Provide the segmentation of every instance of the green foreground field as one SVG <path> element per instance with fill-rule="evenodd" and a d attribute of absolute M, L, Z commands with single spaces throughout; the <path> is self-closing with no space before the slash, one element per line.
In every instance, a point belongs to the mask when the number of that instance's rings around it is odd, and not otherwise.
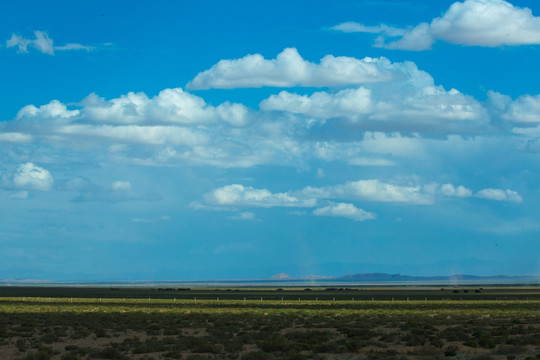
<path fill-rule="evenodd" d="M 443 359 L 540 359 L 540 288 L 455 288 L 442 290 L 430 288 L 387 288 L 353 289 L 349 288 L 275 289 L 184 289 L 98 288 L 14 288 L 0 288 L 0 359 L 146 359 Z"/>

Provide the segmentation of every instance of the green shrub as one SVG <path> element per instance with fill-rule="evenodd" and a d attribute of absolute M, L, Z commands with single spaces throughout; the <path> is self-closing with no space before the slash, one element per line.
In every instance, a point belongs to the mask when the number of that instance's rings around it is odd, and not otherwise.
<path fill-rule="evenodd" d="M 419 347 L 415 348 L 407 353 L 407 354 L 411 355 L 420 356 L 424 358 L 426 358 L 433 359 L 438 357 L 442 354 L 440 350 L 436 348 L 428 346 L 421 346 L 423 347 Z"/>
<path fill-rule="evenodd" d="M 311 330 L 307 331 L 292 331 L 286 334 L 286 338 L 291 341 L 314 345 L 319 344 L 325 342 L 329 340 L 329 334 L 327 331 L 315 330 Z"/>
<path fill-rule="evenodd" d="M 467 339 L 463 344 L 466 346 L 475 348 L 476 347 L 479 345 L 471 338 L 472 339 Z"/>
<path fill-rule="evenodd" d="M 80 359 L 75 353 L 69 352 L 71 353 L 67 353 L 61 356 L 61 360 L 78 360 Z"/>
<path fill-rule="evenodd" d="M 314 352 L 317 353 L 338 353 L 342 352 L 342 350 L 340 346 L 337 342 L 330 341 L 315 346 L 314 348 Z"/>
<path fill-rule="evenodd" d="M 167 358 L 180 359 L 184 358 L 183 357 L 182 353 L 179 351 L 175 350 L 172 350 L 165 352 L 163 356 Z"/>
<path fill-rule="evenodd" d="M 444 355 L 447 357 L 452 357 L 457 355 L 457 352 L 458 348 L 454 345 L 449 345 L 444 351 Z"/>
<path fill-rule="evenodd" d="M 483 336 L 478 339 L 478 343 L 481 347 L 489 349 L 491 349 L 495 347 L 495 342 L 493 338 L 489 336 Z"/>
<path fill-rule="evenodd" d="M 91 354 L 91 357 L 94 357 L 103 359 L 124 360 L 128 360 L 128 357 L 120 352 L 118 349 L 112 346 L 109 346 L 101 350 L 94 354 Z"/>
<path fill-rule="evenodd" d="M 51 360 L 54 355 L 58 354 L 58 352 L 49 347 L 41 347 L 37 352 L 33 352 L 26 355 L 23 359 L 26 360 Z"/>
<path fill-rule="evenodd" d="M 431 345 L 432 345 L 440 349 L 441 348 L 444 346 L 444 342 L 440 339 L 435 337 L 432 337 L 429 341 Z"/>
<path fill-rule="evenodd" d="M 17 348 L 19 352 L 23 352 L 27 350 L 27 345 L 25 340 L 23 339 L 17 339 L 15 343 L 15 345 Z"/>
<path fill-rule="evenodd" d="M 54 334 L 52 333 L 51 333 L 43 335 L 40 339 L 40 341 L 45 343 L 48 344 L 52 344 L 52 343 L 60 341 L 60 338 Z"/>
<path fill-rule="evenodd" d="M 427 342 L 427 338 L 426 337 L 422 335 L 412 334 L 407 334 L 402 337 L 402 341 L 403 341 L 409 346 L 422 346 Z"/>
<path fill-rule="evenodd" d="M 245 354 L 240 358 L 243 360 L 271 360 L 275 358 L 271 355 L 262 351 L 253 351 L 255 352 L 250 352 Z"/>
<path fill-rule="evenodd" d="M 219 353 L 220 351 L 219 347 L 207 338 L 193 337 L 186 337 L 186 345 L 188 349 L 192 352 L 197 353 Z"/>
<path fill-rule="evenodd" d="M 367 360 L 390 360 L 399 359 L 398 355 L 400 353 L 395 350 L 388 350 L 384 352 L 375 352 L 368 354 Z"/>
<path fill-rule="evenodd" d="M 497 353 L 500 354 L 504 355 L 519 354 L 526 352 L 526 348 L 522 346 L 516 345 L 509 345 L 505 344 L 507 345 L 499 345 L 497 348 Z"/>
<path fill-rule="evenodd" d="M 348 338 L 350 339 L 345 339 L 343 344 L 345 345 L 346 349 L 353 352 L 357 352 L 363 348 L 369 346 L 369 342 L 366 340 L 362 338 Z"/>
<path fill-rule="evenodd" d="M 482 354 L 480 355 L 473 360 L 494 360 L 496 359 L 492 356 L 486 354 Z"/>
<path fill-rule="evenodd" d="M 242 351 L 243 347 L 243 342 L 238 339 L 239 338 L 235 338 L 233 339 L 224 343 L 224 348 L 227 353 L 230 353 Z"/>

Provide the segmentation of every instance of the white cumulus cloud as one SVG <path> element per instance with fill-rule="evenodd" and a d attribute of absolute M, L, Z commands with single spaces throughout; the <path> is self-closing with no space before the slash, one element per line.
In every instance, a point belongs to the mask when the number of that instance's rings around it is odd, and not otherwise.
<path fill-rule="evenodd" d="M 19 165 L 13 177 L 13 183 L 16 188 L 30 190 L 37 190 L 46 191 L 51 189 L 53 185 L 54 180 L 49 171 L 30 162 Z"/>
<path fill-rule="evenodd" d="M 115 191 L 127 191 L 131 190 L 131 183 L 128 181 L 115 181 L 114 183 L 113 181 L 111 188 Z"/>
<path fill-rule="evenodd" d="M 317 202 L 313 199 L 303 200 L 286 193 L 273 193 L 266 189 L 257 189 L 250 187 L 245 187 L 239 184 L 231 184 L 216 189 L 205 195 L 205 199 L 208 204 L 220 206 L 237 206 L 260 207 L 313 207 Z"/>
<path fill-rule="evenodd" d="M 456 186 L 450 183 L 442 184 L 433 183 L 422 186 L 418 185 L 414 186 L 406 186 L 386 183 L 376 179 L 352 181 L 342 184 L 320 187 L 307 187 L 297 192 L 292 192 L 296 196 L 302 198 L 327 199 L 364 200 L 378 202 L 389 202 L 428 205 L 433 204 L 437 198 L 442 196 L 447 197 L 467 198 L 476 197 L 501 201 L 521 202 L 522 198 L 518 193 L 512 190 L 492 189 L 490 188 L 481 190 L 475 193 L 470 189 L 461 185 Z"/>
<path fill-rule="evenodd" d="M 348 182 L 344 184 L 324 187 L 305 187 L 300 193 L 307 197 L 333 199 L 357 199 L 380 202 L 391 202 L 415 204 L 429 204 L 433 203 L 433 199 L 429 194 L 425 194 L 420 186 L 403 186 L 386 183 L 374 179 L 362 180 Z"/>
<path fill-rule="evenodd" d="M 200 89 L 221 88 L 227 89 L 236 88 L 244 88 L 270 86 L 277 87 L 312 86 L 319 87 L 324 86 L 353 85 L 376 82 L 387 81 L 393 78 L 406 76 L 407 63 L 392 64 L 387 58 L 370 58 L 358 59 L 350 57 L 328 55 L 322 58 L 319 64 L 305 61 L 295 48 L 287 48 L 274 59 L 267 60 L 260 54 L 248 55 L 240 59 L 226 60 L 221 60 L 209 69 L 198 74 L 191 82 L 187 84 L 186 88 L 196 90 Z"/>
<path fill-rule="evenodd" d="M 296 114 L 300 114 L 310 118 L 325 119 L 342 117 L 360 125 L 363 130 L 410 131 L 458 133 L 476 131 L 488 125 L 489 119 L 486 111 L 478 101 L 454 89 L 447 91 L 441 86 L 433 86 L 433 79 L 428 75 L 416 69 L 415 81 L 399 82 L 389 82 L 377 85 L 373 90 L 363 87 L 352 89 L 346 89 L 333 93 L 324 91 L 316 92 L 310 95 L 301 95 L 283 91 L 262 101 L 260 106 L 263 111 L 284 111 Z"/>
<path fill-rule="evenodd" d="M 74 141 L 78 144 L 102 144 L 108 142 L 114 145 L 127 144 L 180 146 L 176 149 L 168 148 L 159 150 L 161 155 L 155 157 L 173 159 L 189 159 L 194 162 L 205 161 L 205 157 L 212 158 L 206 160 L 234 166 L 235 161 L 222 158 L 232 156 L 228 143 L 237 145 L 250 141 L 250 137 L 235 130 L 250 126 L 250 112 L 243 104 L 225 102 L 217 106 L 208 105 L 202 98 L 186 92 L 179 88 L 165 89 L 151 99 L 144 93 L 129 93 L 110 100 L 103 99 L 94 94 L 89 94 L 80 104 L 68 106 L 56 100 L 41 106 L 27 105 L 18 112 L 16 119 L 3 125 L 0 134 L 0 141 L 8 142 L 25 142 L 42 139 L 56 141 L 63 140 L 65 144 Z M 251 162 L 250 157 L 245 154 L 240 154 L 244 162 Z M 211 138 L 216 149 L 210 149 Z"/>
<path fill-rule="evenodd" d="M 319 216 L 343 217 L 358 221 L 363 221 L 367 220 L 376 219 L 376 215 L 375 214 L 356 207 L 352 204 L 346 203 L 339 203 L 335 204 L 316 209 L 313 212 L 314 215 Z"/>
<path fill-rule="evenodd" d="M 420 191 L 420 187 L 416 186 L 402 186 L 380 182 L 379 180 L 360 180 L 358 181 L 350 182 L 344 185 L 335 187 L 333 190 L 336 195 L 340 195 L 344 197 L 348 197 L 364 199 L 372 201 L 391 202 L 399 202 L 415 204 L 428 204 L 432 203 L 432 199 L 431 199 Z"/>
<path fill-rule="evenodd" d="M 163 89 L 157 96 L 150 98 L 144 93 L 135 93 L 131 92 L 118 98 L 106 100 L 92 93 L 82 101 L 81 115 L 86 119 L 91 121 L 114 124 L 151 123 L 170 123 L 186 125 L 193 125 L 208 124 L 223 121 L 235 126 L 244 126 L 248 121 L 248 110 L 243 104 L 225 102 L 216 107 L 209 105 L 202 98 L 184 91 L 180 88 Z"/>
<path fill-rule="evenodd" d="M 299 95 L 285 91 L 281 91 L 278 95 L 272 95 L 261 102 L 260 107 L 264 111 L 276 110 L 285 111 L 323 119 L 346 116 L 351 117 L 361 116 L 372 111 L 373 104 L 370 90 L 363 87 L 355 89 L 348 89 L 342 90 L 335 94 L 331 94 L 327 92 L 316 92 L 310 95 Z"/>
<path fill-rule="evenodd" d="M 517 123 L 521 126 L 536 125 L 540 123 L 540 95 L 522 95 L 513 101 L 509 101 L 506 105 L 505 110 L 501 115 L 503 119 Z"/>
<path fill-rule="evenodd" d="M 467 0 L 462 2 L 455 2 L 450 7 L 441 17 L 434 18 L 430 23 L 425 22 L 407 29 L 400 29 L 382 25 L 376 27 L 350 22 L 335 26 L 331 29 L 347 32 L 360 32 L 381 34 L 381 37 L 377 40 L 376 45 L 392 49 L 415 50 L 423 50 L 430 49 L 435 41 L 440 40 L 455 44 L 470 46 L 480 46 L 493 47 L 505 45 L 512 46 L 531 44 L 540 44 L 540 17 L 534 16 L 529 8 L 520 8 L 504 0 Z M 385 38 L 394 38 L 401 37 L 398 39 L 385 44 Z"/>
<path fill-rule="evenodd" d="M 386 183 L 376 179 L 364 180 L 352 181 L 341 184 L 318 187 L 309 186 L 299 190 L 280 193 L 273 193 L 266 189 L 258 189 L 237 184 L 227 185 L 213 190 L 204 196 L 204 204 L 197 202 L 191 204 L 192 208 L 206 210 L 233 210 L 243 207 L 257 207 L 262 208 L 281 207 L 312 208 L 320 206 L 311 213 L 318 216 L 337 216 L 350 218 L 359 221 L 376 218 L 376 214 L 357 208 L 353 204 L 342 201 L 364 201 L 394 203 L 414 205 L 431 205 L 441 198 L 470 198 L 474 197 L 500 201 L 522 202 L 522 197 L 514 190 L 484 189 L 475 193 L 462 185 L 456 186 L 450 183 L 442 184 L 433 183 L 421 186 L 406 186 Z M 245 220 L 240 213 L 230 217 L 237 220 Z M 306 214 L 297 211 L 290 214 Z M 321 207 L 321 202 L 326 206 Z M 246 217 L 251 217 L 250 213 Z"/>
<path fill-rule="evenodd" d="M 487 188 L 479 191 L 476 193 L 476 197 L 492 200 L 500 201 L 521 202 L 523 201 L 522 197 L 515 191 L 507 189 L 506 190 L 498 189 Z"/>
<path fill-rule="evenodd" d="M 443 195 L 451 197 L 471 197 L 472 195 L 472 190 L 469 189 L 463 186 L 457 186 L 457 187 L 452 184 L 447 183 L 440 186 L 440 191 Z"/>
<path fill-rule="evenodd" d="M 30 121 L 35 120 L 37 123 L 44 119 L 50 120 L 52 119 L 57 122 L 68 122 L 73 119 L 79 115 L 79 110 L 68 110 L 66 105 L 57 100 L 53 100 L 47 104 L 37 107 L 33 105 L 28 105 L 23 107 L 17 114 L 17 119 L 23 121 Z"/>

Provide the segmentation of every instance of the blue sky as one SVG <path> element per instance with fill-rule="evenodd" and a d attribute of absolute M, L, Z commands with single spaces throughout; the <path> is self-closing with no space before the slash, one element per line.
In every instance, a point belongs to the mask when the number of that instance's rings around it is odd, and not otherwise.
<path fill-rule="evenodd" d="M 540 178 L 540 4 L 533 1 L 474 0 L 458 1 L 357 1 L 177 1 L 9 2 L 0 9 L 0 212 L 0 278 L 67 280 L 134 280 L 266 278 L 283 271 L 293 276 L 334 275 L 362 272 L 396 272 L 415 275 L 468 273 L 482 275 L 531 275 L 540 273 L 540 195 L 537 184 Z"/>

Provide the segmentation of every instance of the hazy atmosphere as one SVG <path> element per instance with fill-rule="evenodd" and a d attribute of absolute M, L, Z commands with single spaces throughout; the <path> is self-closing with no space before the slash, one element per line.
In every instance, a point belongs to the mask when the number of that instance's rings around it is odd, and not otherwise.
<path fill-rule="evenodd" d="M 519 0 L 422 1 L 418 0 L 298 1 L 18 1 L 4 2 L 0 10 L 0 251 L 0 279 L 33 279 L 85 281 L 142 280 L 261 279 L 283 272 L 295 277 L 380 272 L 414 275 L 539 275 L 540 267 L 540 2 Z"/>

